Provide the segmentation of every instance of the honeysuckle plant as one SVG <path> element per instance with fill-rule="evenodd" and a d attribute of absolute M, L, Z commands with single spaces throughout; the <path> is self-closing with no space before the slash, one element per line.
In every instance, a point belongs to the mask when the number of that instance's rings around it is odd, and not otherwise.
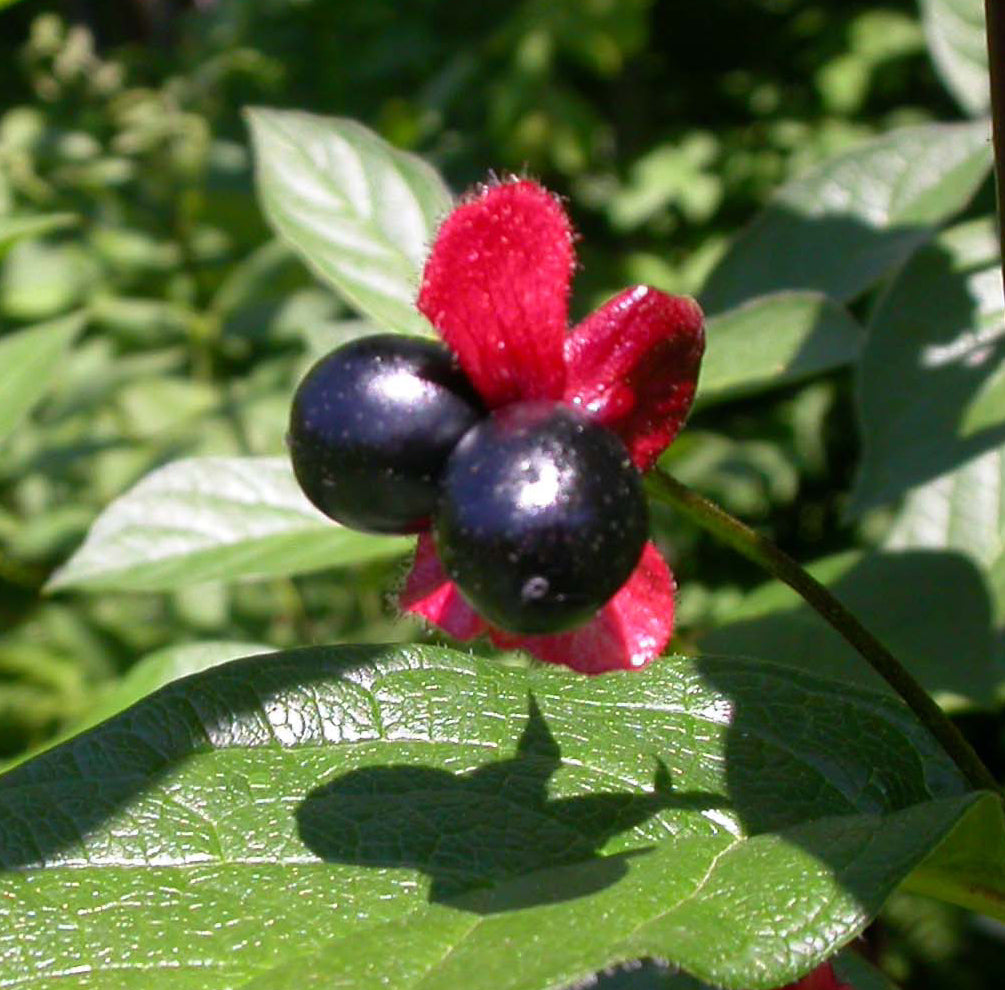
<path fill-rule="evenodd" d="M 388 986 L 392 990 L 544 990 L 572 986 L 623 963 L 659 958 L 667 986 L 765 990 L 869 990 L 886 980 L 850 948 L 896 889 L 913 890 L 1005 920 L 1005 828 L 997 783 L 928 692 L 929 675 L 779 549 L 657 463 L 694 400 L 704 321 L 695 303 L 648 288 L 627 289 L 570 330 L 567 305 L 575 254 L 565 207 L 530 179 L 493 183 L 456 203 L 436 171 L 352 121 L 261 108 L 249 113 L 261 206 L 274 231 L 367 323 L 364 336 L 401 334 L 445 342 L 488 419 L 542 401 L 617 439 L 648 493 L 792 587 L 881 676 L 868 686 L 818 674 L 815 647 L 795 665 L 773 655 L 679 655 L 666 650 L 673 623 L 673 576 L 652 542 L 640 541 L 639 562 L 592 618 L 558 634 L 515 633 L 483 618 L 448 567 L 434 516 L 420 537 L 375 535 L 332 523 L 301 494 L 286 457 L 193 457 L 165 464 L 112 504 L 49 584 L 52 591 L 138 591 L 297 574 L 413 553 L 400 604 L 461 641 L 479 634 L 551 662 L 523 664 L 409 639 L 384 645 L 190 644 L 145 660 L 121 693 L 56 745 L 0 775 L 0 984 L 76 980 L 80 986 L 125 986 L 134 971 L 168 989 Z M 899 393 L 869 383 L 897 363 L 915 391 L 932 386 L 932 347 L 961 374 L 976 367 L 971 335 L 1001 303 L 986 274 L 999 264 L 988 224 L 978 219 L 923 242 L 966 207 L 991 168 L 985 121 L 895 130 L 787 186 L 712 272 L 702 295 L 709 337 L 697 400 L 714 403 L 852 366 L 869 401 L 923 416 Z M 874 417 L 855 497 L 864 505 L 907 492 L 889 547 L 932 547 L 934 494 L 949 499 L 986 468 L 972 432 L 947 478 L 876 473 L 875 460 L 904 416 Z M 79 320 L 25 330 L 0 342 L 8 406 L 0 430 L 12 431 L 81 329 Z M 991 581 L 998 521 L 978 535 L 940 537 Z M 978 299 L 958 348 L 948 348 L 938 300 Z M 842 304 L 883 283 L 866 345 Z M 1005 422 L 988 368 L 980 422 Z"/>

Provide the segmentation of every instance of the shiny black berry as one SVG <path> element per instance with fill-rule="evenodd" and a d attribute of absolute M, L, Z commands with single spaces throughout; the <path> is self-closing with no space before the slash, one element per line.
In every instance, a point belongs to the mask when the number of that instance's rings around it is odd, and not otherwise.
<path fill-rule="evenodd" d="M 410 533 L 425 529 L 436 504 L 441 471 L 457 442 L 485 413 L 479 398 L 444 346 L 429 340 L 385 334 L 358 339 L 335 350 L 315 364 L 298 388 L 293 401 L 288 438 L 294 472 L 307 497 L 326 515 L 354 529 L 381 533 Z"/>
<path fill-rule="evenodd" d="M 446 570 L 472 605 L 492 623 L 511 632 L 528 634 L 561 632 L 587 621 L 625 582 L 640 558 L 648 534 L 647 506 L 638 474 L 619 438 L 572 408 L 551 402 L 526 402 L 501 408 L 470 430 L 458 444 L 447 463 L 434 528 L 438 552 Z"/>

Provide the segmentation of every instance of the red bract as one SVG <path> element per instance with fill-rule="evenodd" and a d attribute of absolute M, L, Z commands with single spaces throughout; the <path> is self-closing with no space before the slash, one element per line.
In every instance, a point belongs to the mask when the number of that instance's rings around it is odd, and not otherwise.
<path fill-rule="evenodd" d="M 839 980 L 833 969 L 832 964 L 828 962 L 821 965 L 801 979 L 780 989 L 781 990 L 852 990 L 851 986 Z"/>
<path fill-rule="evenodd" d="M 524 180 L 486 186 L 452 212 L 440 228 L 425 269 L 417 306 L 439 332 L 490 409 L 521 401 L 547 398 L 573 405 L 621 437 L 638 469 L 647 470 L 680 430 L 692 404 L 704 343 L 703 316 L 695 301 L 639 285 L 622 293 L 568 332 L 568 299 L 575 258 L 572 227 L 560 202 L 536 183 Z M 630 578 L 589 624 L 569 633 L 519 637 L 491 627 L 468 604 L 442 567 L 429 534 L 419 538 L 416 558 L 401 597 L 403 609 L 422 616 L 462 641 L 486 632 L 499 646 L 523 648 L 542 659 L 588 673 L 641 668 L 663 650 L 672 635 L 674 579 L 664 560 L 650 541 Z"/>

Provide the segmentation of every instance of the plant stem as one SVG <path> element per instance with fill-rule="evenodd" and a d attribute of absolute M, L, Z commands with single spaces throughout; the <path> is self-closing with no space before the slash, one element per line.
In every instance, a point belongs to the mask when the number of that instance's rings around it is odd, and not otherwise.
<path fill-rule="evenodd" d="M 647 488 L 654 497 L 678 510 L 699 525 L 792 588 L 836 630 L 896 692 L 944 748 L 966 778 L 975 788 L 998 791 L 997 782 L 965 738 L 915 679 L 874 635 L 824 586 L 778 547 L 708 499 L 689 488 L 658 468 L 646 475 Z"/>
<path fill-rule="evenodd" d="M 1001 0 L 985 0 L 986 30 L 989 61 L 992 126 L 992 134 L 997 202 L 999 240 L 1001 249 L 1003 280 L 1005 285 L 1005 174 L 1005 76 L 1005 14 Z"/>

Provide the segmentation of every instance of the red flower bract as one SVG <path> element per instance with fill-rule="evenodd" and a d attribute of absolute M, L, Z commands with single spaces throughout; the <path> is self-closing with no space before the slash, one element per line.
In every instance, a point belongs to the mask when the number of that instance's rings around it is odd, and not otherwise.
<path fill-rule="evenodd" d="M 801 979 L 780 989 L 781 990 L 852 990 L 851 986 L 838 979 L 830 961 L 822 964 Z"/>
<path fill-rule="evenodd" d="M 417 306 L 441 335 L 490 409 L 525 400 L 550 399 L 572 404 L 620 437 L 639 470 L 647 470 L 680 430 L 692 403 L 704 344 L 703 316 L 696 302 L 641 285 L 623 292 L 570 331 L 567 322 L 570 284 L 575 262 L 572 228 L 560 201 L 534 182 L 523 180 L 485 186 L 454 210 L 440 227 L 425 268 Z M 587 625 L 568 633 L 519 637 L 491 627 L 468 604 L 441 566 L 432 539 L 427 533 L 419 538 L 416 558 L 400 599 L 403 609 L 422 616 L 462 641 L 486 632 L 499 646 L 524 648 L 541 659 L 588 673 L 641 668 L 665 648 L 673 630 L 674 580 L 667 565 L 650 541 L 630 578 Z"/>

